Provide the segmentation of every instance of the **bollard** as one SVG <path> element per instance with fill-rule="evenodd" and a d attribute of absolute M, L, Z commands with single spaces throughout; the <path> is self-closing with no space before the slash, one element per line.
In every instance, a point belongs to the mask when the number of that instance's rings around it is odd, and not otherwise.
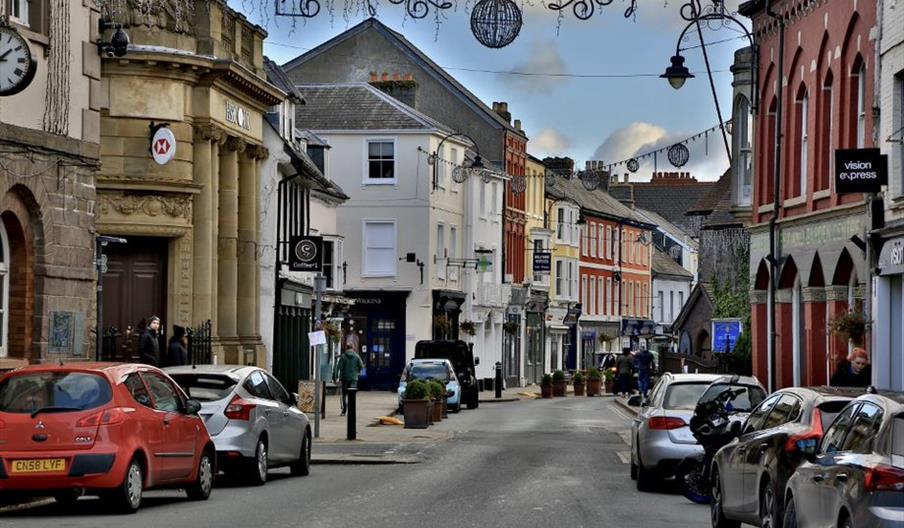
<path fill-rule="evenodd" d="M 347 390 L 347 440 L 356 440 L 356 399 L 357 387 L 349 387 Z"/>
<path fill-rule="evenodd" d="M 495 381 L 494 379 L 495 396 L 497 399 L 502 397 L 502 362 L 496 362 L 495 365 Z"/>
<path fill-rule="evenodd" d="M 326 400 L 327 402 L 326 393 L 326 382 L 322 382 L 321 391 L 321 403 L 320 407 L 321 413 L 321 419 L 326 419 Z"/>

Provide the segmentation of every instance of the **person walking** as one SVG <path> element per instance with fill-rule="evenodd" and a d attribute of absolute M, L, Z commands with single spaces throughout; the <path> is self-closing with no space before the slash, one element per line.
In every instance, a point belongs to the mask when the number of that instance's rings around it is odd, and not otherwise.
<path fill-rule="evenodd" d="M 154 366 L 160 366 L 160 356 L 159 331 L 161 324 L 160 318 L 156 316 L 151 316 L 148 320 L 146 328 L 139 338 L 139 345 L 138 349 L 139 355 L 139 362 Z"/>
<path fill-rule="evenodd" d="M 642 349 L 636 356 L 635 362 L 638 374 L 638 387 L 644 400 L 646 400 L 650 386 L 651 378 L 654 367 L 654 356 L 648 349 Z"/>
<path fill-rule="evenodd" d="M 869 356 L 865 349 L 857 347 L 853 349 L 848 360 L 841 363 L 830 381 L 830 386 L 843 387 L 866 387 L 870 385 L 872 381 L 871 376 L 871 367 L 869 364 Z"/>
<path fill-rule="evenodd" d="M 341 384 L 341 415 L 345 415 L 347 410 L 347 393 L 348 389 L 356 386 L 359 374 L 364 367 L 363 361 L 353 348 L 347 346 L 344 352 L 339 358 L 335 366 L 333 373 L 333 381 Z"/>
<path fill-rule="evenodd" d="M 622 351 L 622 355 L 617 358 L 615 366 L 618 377 L 619 389 L 618 395 L 623 395 L 626 397 L 630 395 L 630 380 L 634 363 L 631 354 L 630 348 L 625 347 Z"/>
<path fill-rule="evenodd" d="M 168 366 L 180 366 L 189 364 L 189 360 L 187 348 L 188 343 L 185 328 L 178 325 L 173 325 L 173 335 L 169 341 L 165 365 Z"/>

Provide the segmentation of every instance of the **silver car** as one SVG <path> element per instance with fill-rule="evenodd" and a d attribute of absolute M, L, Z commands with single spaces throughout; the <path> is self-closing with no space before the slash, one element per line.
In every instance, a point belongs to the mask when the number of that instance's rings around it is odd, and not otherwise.
<path fill-rule="evenodd" d="M 269 467 L 289 466 L 293 475 L 307 475 L 310 470 L 311 448 L 311 431 L 308 418 L 297 407 L 297 396 L 288 392 L 275 378 L 263 369 L 251 366 L 200 365 L 194 366 L 171 367 L 164 370 L 192 397 L 202 403 L 200 414 L 216 447 L 218 467 L 228 474 L 242 477 L 253 484 L 260 485 L 266 482 Z"/>
<path fill-rule="evenodd" d="M 904 393 L 865 394 L 854 400 L 839 414 L 826 431 L 818 447 L 804 455 L 809 459 L 800 465 L 789 480 L 786 489 L 784 527 L 893 528 L 904 527 Z"/>
<path fill-rule="evenodd" d="M 674 476 L 681 462 L 687 457 L 701 455 L 703 450 L 691 433 L 689 424 L 697 403 L 708 387 L 721 378 L 729 379 L 719 374 L 681 374 L 663 373 L 632 423 L 631 462 L 631 477 L 637 481 L 637 489 L 643 491 L 651 489 L 657 480 Z M 738 396 L 732 403 L 738 413 L 748 412 L 765 398 L 765 391 L 755 377 L 743 376 L 734 384 L 748 387 L 747 392 Z"/>

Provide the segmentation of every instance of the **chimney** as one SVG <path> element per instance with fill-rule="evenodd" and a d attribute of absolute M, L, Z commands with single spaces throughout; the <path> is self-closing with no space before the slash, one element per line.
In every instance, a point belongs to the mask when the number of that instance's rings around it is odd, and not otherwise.
<path fill-rule="evenodd" d="M 522 124 L 520 119 L 515 119 L 514 122 L 514 126 L 515 130 L 520 131 L 518 132 L 522 131 Z"/>
<path fill-rule="evenodd" d="M 542 160 L 545 166 L 557 176 L 570 177 L 574 174 L 574 161 L 568 157 L 547 157 Z"/>
<path fill-rule="evenodd" d="M 493 110 L 508 123 L 511 123 L 511 114 L 508 110 L 508 106 L 507 102 L 493 102 Z"/>
<path fill-rule="evenodd" d="M 623 183 L 629 183 L 629 174 L 627 173 L 625 173 L 623 177 Z"/>
<path fill-rule="evenodd" d="M 389 73 L 385 72 L 382 75 L 382 80 L 375 80 L 376 74 L 371 73 L 371 85 L 404 104 L 412 108 L 416 108 L 417 100 L 417 91 L 418 85 L 412 74 L 402 74 L 399 72 L 393 72 L 391 80 Z"/>

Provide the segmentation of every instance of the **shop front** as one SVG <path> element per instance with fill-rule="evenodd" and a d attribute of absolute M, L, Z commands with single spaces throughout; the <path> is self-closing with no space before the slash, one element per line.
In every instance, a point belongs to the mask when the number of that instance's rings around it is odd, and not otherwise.
<path fill-rule="evenodd" d="M 538 291 L 532 290 L 529 302 L 526 307 L 525 330 L 526 351 L 525 356 L 525 370 L 526 384 L 539 384 L 544 373 L 545 355 L 545 342 L 546 338 L 544 321 L 548 303 L 548 295 L 546 291 Z"/>
<path fill-rule="evenodd" d="M 899 391 L 904 391 L 904 236 L 898 236 L 885 241 L 878 260 L 879 275 L 876 280 L 874 312 L 874 323 L 872 328 L 873 342 L 872 366 L 873 384 L 880 389 Z"/>
<path fill-rule="evenodd" d="M 608 354 L 617 352 L 615 349 L 618 340 L 614 339 L 620 332 L 619 326 L 617 322 L 612 322 L 596 321 L 588 319 L 583 319 L 580 326 L 583 368 L 587 369 L 592 367 L 601 365 L 605 356 Z"/>
<path fill-rule="evenodd" d="M 354 302 L 348 309 L 347 319 L 342 326 L 342 349 L 352 348 L 358 352 L 364 362 L 366 371 L 362 377 L 360 388 L 371 390 L 395 390 L 406 362 L 406 305 L 409 291 L 346 291 L 345 296 Z"/>

